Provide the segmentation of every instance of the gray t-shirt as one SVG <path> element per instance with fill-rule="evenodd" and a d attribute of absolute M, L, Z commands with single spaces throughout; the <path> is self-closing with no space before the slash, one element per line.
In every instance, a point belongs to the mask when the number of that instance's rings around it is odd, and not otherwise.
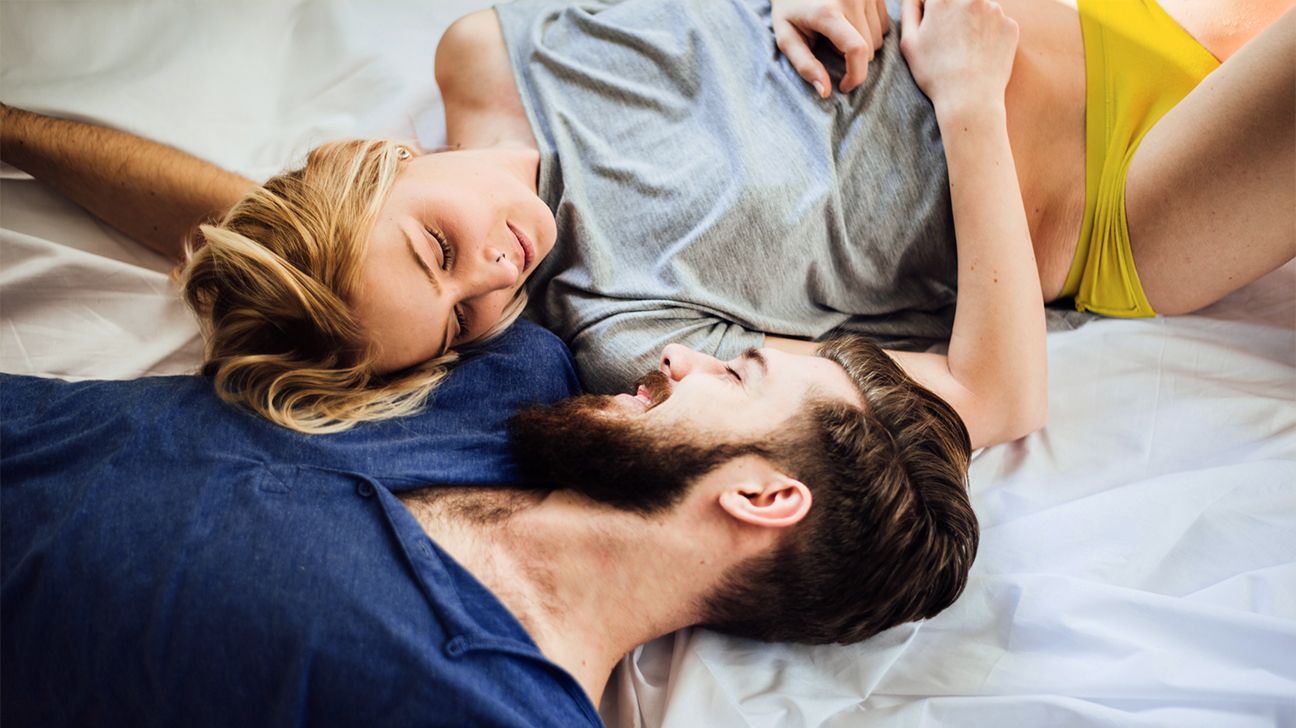
<path fill-rule="evenodd" d="M 944 154 L 932 106 L 910 77 L 893 28 L 869 68 L 867 83 L 850 93 L 820 100 L 776 49 L 766 0 L 648 0 L 553 2 L 520 2 L 496 8 L 519 90 L 541 152 L 539 194 L 556 213 L 559 244 L 532 278 L 529 315 L 569 342 L 586 388 L 596 392 L 619 391 L 653 367 L 662 346 L 675 341 L 726 359 L 762 342 L 764 333 L 815 339 L 840 330 L 869 333 L 888 341 L 948 338 L 956 289 L 955 245 Z M 827 50 L 820 54 L 837 80 L 842 60 Z"/>

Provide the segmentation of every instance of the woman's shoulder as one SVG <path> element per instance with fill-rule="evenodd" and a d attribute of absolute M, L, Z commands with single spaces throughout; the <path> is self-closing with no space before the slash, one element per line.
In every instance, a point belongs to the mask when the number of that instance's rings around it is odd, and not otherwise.
<path fill-rule="evenodd" d="M 443 34 L 438 44 L 436 55 L 436 79 L 439 85 L 465 88 L 480 85 L 472 82 L 475 77 L 472 71 L 481 69 L 510 71 L 504 39 L 495 10 L 486 9 L 467 14 L 454 21 Z"/>
<path fill-rule="evenodd" d="M 442 36 L 437 48 L 435 64 L 435 77 L 444 102 L 447 126 L 447 139 L 451 147 L 474 147 L 497 141 L 502 135 L 531 140 L 531 131 L 514 78 L 503 34 L 494 9 L 488 9 L 468 14 L 455 21 Z"/>

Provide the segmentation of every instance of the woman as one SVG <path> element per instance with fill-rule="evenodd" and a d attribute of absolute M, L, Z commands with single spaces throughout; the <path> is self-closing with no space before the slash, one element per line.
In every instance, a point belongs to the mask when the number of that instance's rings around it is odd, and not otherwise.
<path fill-rule="evenodd" d="M 538 291 L 537 316 L 562 332 L 582 362 L 587 383 L 602 389 L 622 383 L 622 374 L 671 339 L 684 339 L 723 357 L 760 341 L 794 348 L 800 343 L 763 335 L 815 337 L 836 328 L 871 325 L 899 308 L 923 308 L 894 333 L 941 334 L 954 294 L 954 264 L 947 245 L 950 208 L 958 231 L 958 310 L 948 357 L 896 353 L 905 369 L 954 405 L 968 423 L 975 445 L 1013 438 L 1042 424 L 1043 347 L 1039 289 L 1045 300 L 1082 293 L 1082 306 L 1147 314 L 1195 310 L 1291 257 L 1290 223 L 1275 212 L 1290 193 L 1278 181 L 1291 166 L 1289 79 L 1269 73 L 1291 43 L 1290 17 L 1211 77 L 1148 134 L 1157 113 L 1143 113 L 1130 139 L 1093 144 L 1094 135 L 1111 131 L 1102 123 L 1105 105 L 1090 103 L 1087 141 L 1081 41 L 1073 12 L 1063 6 L 1005 2 L 1006 11 L 1024 27 L 1002 111 L 953 127 L 941 115 L 951 106 L 934 99 L 934 114 L 905 93 L 893 38 L 883 44 L 864 87 L 860 60 L 876 45 L 886 18 L 873 2 L 840 13 L 805 11 L 776 1 L 771 22 L 780 46 L 802 76 L 826 93 L 823 71 L 800 40 L 818 31 L 848 54 L 842 88 L 851 94 L 816 106 L 805 87 L 797 98 L 787 84 L 785 68 L 761 68 L 771 98 L 781 99 L 806 125 L 828 124 L 819 142 L 792 137 L 810 151 L 781 149 L 788 137 L 770 136 L 784 160 L 826 162 L 807 186 L 820 186 L 799 222 L 819 217 L 836 223 L 844 208 L 821 204 L 824 196 L 865 197 L 855 174 L 836 179 L 842 156 L 869 153 L 855 120 L 895 118 L 891 134 L 923 163 L 905 201 L 928 210 L 902 244 L 882 257 L 899 260 L 886 271 L 871 306 L 840 302 L 877 281 L 851 279 L 825 296 L 822 290 L 840 274 L 796 268 L 791 295 L 766 308 L 769 286 L 744 286 L 752 269 L 735 264 L 791 233 L 812 239 L 833 225 L 801 229 L 796 225 L 710 228 L 718 238 L 753 242 L 724 250 L 701 267 L 675 266 L 686 254 L 676 254 L 665 267 L 673 287 L 663 296 L 639 279 L 621 288 L 605 242 L 591 247 L 579 235 L 560 243 L 565 260 L 549 260 Z M 268 285 L 288 304 L 266 311 L 262 293 L 253 302 L 224 299 L 243 288 L 222 269 L 217 244 L 200 250 L 187 272 L 189 297 L 216 320 L 208 369 L 226 384 L 225 392 L 290 425 L 310 426 L 301 416 L 341 422 L 392 413 L 414 405 L 433 377 L 403 369 L 473 339 L 503 319 L 505 310 L 552 240 L 545 215 L 536 206 L 536 171 L 559 220 L 577 233 L 601 223 L 589 214 L 615 207 L 616 192 L 667 199 L 641 216 L 630 203 L 604 240 L 652 238 L 662 230 L 660 221 L 691 214 L 700 208 L 671 199 L 679 190 L 633 171 L 613 168 L 625 150 L 590 159 L 572 159 L 589 137 L 568 135 L 558 156 L 544 132 L 565 110 L 537 111 L 538 102 L 555 98 L 533 88 L 541 74 L 584 73 L 587 87 L 621 83 L 618 103 L 657 104 L 662 119 L 683 119 L 702 128 L 715 119 L 670 104 L 694 91 L 697 98 L 714 98 L 706 78 L 681 77 L 674 99 L 587 63 L 563 68 L 557 41 L 529 56 L 518 53 L 539 23 L 525 7 L 469 17 L 450 30 L 437 53 L 451 147 L 477 148 L 399 161 L 409 153 L 390 143 L 365 146 L 366 154 L 339 154 L 336 147 L 315 154 L 298 186 L 318 190 L 317 180 L 362 178 L 368 194 L 337 231 L 334 221 L 300 239 L 359 241 L 325 255 L 308 251 L 299 255 L 322 266 Z M 1187 55 L 1183 94 L 1209 69 L 1205 52 L 1153 5 L 1132 21 L 1091 3 L 1081 8 L 1085 46 L 1122 35 L 1116 31 L 1131 23 L 1170 37 L 1170 56 Z M 1226 261 L 1203 265 L 1197 252 L 1220 238 L 1186 212 L 1247 233 L 1260 243 Z M 455 230 L 437 211 L 462 209 L 467 200 L 427 200 L 433 190 L 463 190 L 487 208 L 464 220 L 492 219 L 489 231 Z M 560 29 L 613 41 L 626 26 L 611 15 L 572 16 Z M 295 229 L 295 223 L 266 224 L 263 213 L 281 206 L 263 199 L 257 214 L 241 215 L 241 205 L 222 228 L 252 231 L 254 240 L 268 229 Z M 905 50 L 919 83 L 932 96 L 930 84 L 956 71 L 946 67 L 924 77 L 917 32 L 906 31 Z M 756 184 L 741 167 L 730 174 L 739 184 L 687 197 L 700 206 Z M 1213 155 L 1245 162 L 1206 182 L 1193 170 Z M 904 101 L 903 113 L 862 113 L 879 88 L 898 89 L 883 99 Z M 946 201 L 934 121 L 939 119 L 949 157 L 954 196 Z M 577 203 L 571 180 L 592 181 L 609 196 Z M 319 315 L 303 300 L 317 288 L 333 288 L 331 304 Z M 762 214 L 763 199 L 747 200 L 727 221 Z M 1102 220 L 1116 231 L 1114 246 L 1090 244 Z M 916 28 L 924 16 L 921 3 L 906 3 L 904 25 Z M 682 275 L 738 267 L 738 275 L 701 281 Z M 620 45 L 658 56 L 674 49 L 635 40 Z M 960 3 L 927 3 L 926 13 L 971 12 Z M 266 344 L 297 338 L 286 352 L 250 345 L 234 333 Z M 850 229 L 833 241 L 830 256 L 852 251 Z M 1175 196 L 1163 200 L 1149 181 L 1170 177 Z M 670 253 L 695 227 L 677 228 L 661 252 Z M 1127 208 L 1132 249 L 1119 241 L 1120 215 Z M 796 249 L 780 249 L 778 263 L 796 264 Z M 657 132 L 659 151 L 682 140 Z M 905 216 L 892 216 L 888 234 L 905 229 Z M 1082 195 L 1074 183 L 1083 173 L 1094 190 Z M 855 273 L 867 267 L 857 259 L 836 267 Z M 1224 57 L 1238 38 L 1225 38 L 1215 50 Z M 547 69 L 525 65 L 527 57 L 547 57 Z M 1090 84 L 1091 98 L 1107 98 L 1102 86 Z M 1005 169 L 1016 169 L 1011 187 L 999 177 Z M 652 268 L 652 255 L 625 269 Z M 1116 150 L 1086 159 L 1084 148 Z M 759 26 L 740 23 L 731 29 L 740 35 Z M 810 269 L 837 261 L 816 255 Z M 763 8 L 736 8 L 763 20 Z M 724 139 L 731 126 L 701 139 Z M 304 209 L 327 209 L 329 204 L 304 202 Z M 1173 106 L 1178 98 L 1158 99 L 1152 105 Z M 1099 295 L 1116 280 L 1117 296 Z M 1274 109 L 1269 115 L 1229 110 Z M 759 53 L 762 38 L 746 38 Z"/>

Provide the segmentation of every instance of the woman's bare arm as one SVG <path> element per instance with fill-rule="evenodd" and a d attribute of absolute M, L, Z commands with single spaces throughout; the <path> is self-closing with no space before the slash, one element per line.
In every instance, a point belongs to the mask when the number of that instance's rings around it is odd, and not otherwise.
<path fill-rule="evenodd" d="M 958 294 L 954 326 L 947 356 L 895 352 L 894 357 L 913 376 L 948 401 L 966 421 L 974 448 L 1014 440 L 1043 426 L 1047 415 L 1047 360 L 1043 300 L 1026 216 L 1007 134 L 1004 89 L 1011 71 L 1017 36 L 1017 26 L 990 0 L 929 0 L 925 7 L 915 0 L 905 0 L 902 45 L 916 80 L 932 99 L 946 149 L 958 253 Z"/>
<path fill-rule="evenodd" d="M 925 0 L 925 15 L 918 0 L 905 0 L 901 43 L 915 78 L 934 103 L 947 157 L 958 254 L 958 299 L 948 355 L 889 351 L 909 375 L 947 401 L 965 421 L 974 448 L 1015 440 L 1043 426 L 1047 413 L 1047 365 L 1043 300 L 1026 216 L 1007 134 L 1004 93 L 1016 45 L 1017 27 L 990 0 Z M 769 338 L 768 345 L 802 351 L 809 343 Z"/>
<path fill-rule="evenodd" d="M 22 169 L 141 244 L 179 262 L 184 256 L 184 247 L 199 224 L 224 214 L 256 183 L 182 151 L 128 133 L 89 124 L 44 116 L 0 104 L 0 159 Z"/>

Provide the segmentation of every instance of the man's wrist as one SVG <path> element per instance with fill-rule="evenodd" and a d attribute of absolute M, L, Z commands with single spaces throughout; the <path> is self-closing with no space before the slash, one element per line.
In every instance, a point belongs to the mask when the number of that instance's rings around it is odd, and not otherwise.
<path fill-rule="evenodd" d="M 9 164 L 29 172 L 30 158 L 30 148 L 35 140 L 31 137 L 33 121 L 42 117 L 23 109 L 0 104 L 0 155 L 0 159 Z"/>
<path fill-rule="evenodd" d="M 17 139 L 20 122 L 19 111 L 0 102 L 0 157 L 8 161 L 10 154 L 10 144 Z"/>

